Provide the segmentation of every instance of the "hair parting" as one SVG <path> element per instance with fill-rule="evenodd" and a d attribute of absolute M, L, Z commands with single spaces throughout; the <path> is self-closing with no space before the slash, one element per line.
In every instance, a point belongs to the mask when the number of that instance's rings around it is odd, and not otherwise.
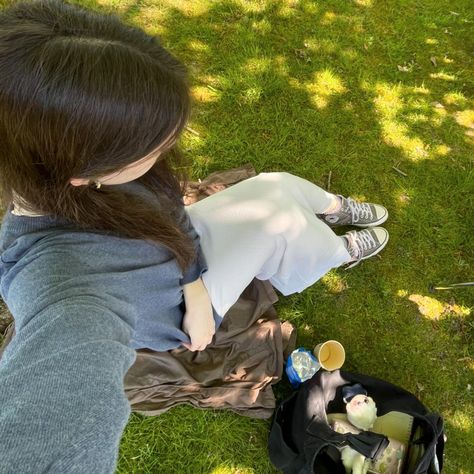
<path fill-rule="evenodd" d="M 196 256 L 193 243 L 176 220 L 177 211 L 182 205 L 180 179 L 172 169 L 181 168 L 182 156 L 177 145 L 166 146 L 180 136 L 189 118 L 191 107 L 187 74 L 184 65 L 161 45 L 157 38 L 136 27 L 128 25 L 115 15 L 96 12 L 61 0 L 32 0 L 15 3 L 0 11 L 0 145 L 2 152 L 0 163 L 0 184 L 4 202 L 8 204 L 18 195 L 28 210 L 64 217 L 81 228 L 160 243 L 170 249 L 183 270 L 190 265 Z M 113 185 L 96 187 L 94 182 L 143 158 L 155 150 L 163 150 L 159 159 L 149 171 L 137 180 L 156 196 L 161 205 L 153 206 L 143 197 L 123 190 Z M 91 179 L 90 186 L 72 186 L 69 181 L 72 177 Z"/>

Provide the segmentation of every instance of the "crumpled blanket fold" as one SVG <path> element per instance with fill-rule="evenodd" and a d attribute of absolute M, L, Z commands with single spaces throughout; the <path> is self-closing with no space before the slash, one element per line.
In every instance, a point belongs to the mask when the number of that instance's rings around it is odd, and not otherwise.
<path fill-rule="evenodd" d="M 270 418 L 276 405 L 272 386 L 281 379 L 285 357 L 294 349 L 296 334 L 294 328 L 289 322 L 282 323 L 278 320 L 273 305 L 278 298 L 269 282 L 254 280 L 228 312 L 212 343 L 204 351 L 193 352 L 180 348 L 165 352 L 156 352 L 146 349 L 137 351 L 137 360 L 125 377 L 125 390 L 133 411 L 148 415 L 157 415 L 176 405 L 184 403 L 200 408 L 229 409 L 242 415 L 257 418 Z"/>

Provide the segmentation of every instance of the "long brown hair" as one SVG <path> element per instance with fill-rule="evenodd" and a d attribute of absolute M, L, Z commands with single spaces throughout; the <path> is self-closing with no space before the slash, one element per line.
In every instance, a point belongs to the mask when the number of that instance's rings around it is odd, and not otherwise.
<path fill-rule="evenodd" d="M 167 161 L 175 165 L 182 156 L 176 146 L 164 153 L 150 171 L 138 179 L 145 187 L 167 203 L 157 208 L 138 195 L 120 190 L 113 185 L 96 188 L 92 185 L 74 187 L 69 182 L 71 177 L 95 179 L 113 172 L 150 154 L 171 136 L 178 137 L 189 119 L 191 101 L 185 66 L 159 44 L 159 40 L 140 29 L 123 23 L 120 18 L 112 14 L 99 13 L 59 0 L 20 1 L 0 11 L 0 169 L 0 185 L 5 203 L 10 203 L 17 194 L 31 210 L 63 217 L 77 224 L 80 228 L 158 242 L 171 250 L 183 270 L 193 261 L 195 252 L 192 242 L 176 221 L 174 209 L 182 205 L 179 182 Z"/>

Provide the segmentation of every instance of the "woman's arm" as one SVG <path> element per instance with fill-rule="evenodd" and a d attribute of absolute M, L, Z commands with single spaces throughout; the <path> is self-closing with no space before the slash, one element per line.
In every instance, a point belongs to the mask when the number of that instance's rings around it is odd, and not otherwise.
<path fill-rule="evenodd" d="M 118 316 L 87 296 L 78 296 L 49 306 L 20 328 L 6 349 L 0 363 L 0 473 L 85 473 L 114 473 L 120 439 L 131 412 L 123 390 L 123 380 L 126 372 L 135 359 L 135 352 L 127 346 L 132 329 Z"/>
<path fill-rule="evenodd" d="M 183 291 L 186 309 L 183 321 L 183 331 L 188 334 L 191 340 L 191 344 L 182 344 L 188 349 L 192 351 L 203 350 L 212 340 L 215 330 L 215 324 L 211 301 L 207 290 L 203 283 L 202 278 L 198 279 L 183 286 Z"/>
<path fill-rule="evenodd" d="M 182 227 L 191 238 L 194 243 L 196 251 L 196 260 L 186 271 L 181 280 L 186 310 L 184 315 L 182 328 L 189 336 L 191 340 L 191 344 L 182 344 L 188 349 L 192 351 L 203 350 L 212 340 L 215 330 L 215 324 L 213 313 L 212 304 L 207 290 L 203 283 L 201 276 L 207 269 L 207 264 L 200 246 L 200 238 L 193 226 L 187 213 L 183 207 L 180 223 Z"/>

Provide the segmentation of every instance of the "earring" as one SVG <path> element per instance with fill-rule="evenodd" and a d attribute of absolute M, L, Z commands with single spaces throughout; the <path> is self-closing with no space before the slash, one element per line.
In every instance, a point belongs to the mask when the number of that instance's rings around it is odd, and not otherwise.
<path fill-rule="evenodd" d="M 95 186 L 96 189 L 100 189 L 101 187 L 101 183 L 98 181 L 96 181 L 94 182 Z"/>

